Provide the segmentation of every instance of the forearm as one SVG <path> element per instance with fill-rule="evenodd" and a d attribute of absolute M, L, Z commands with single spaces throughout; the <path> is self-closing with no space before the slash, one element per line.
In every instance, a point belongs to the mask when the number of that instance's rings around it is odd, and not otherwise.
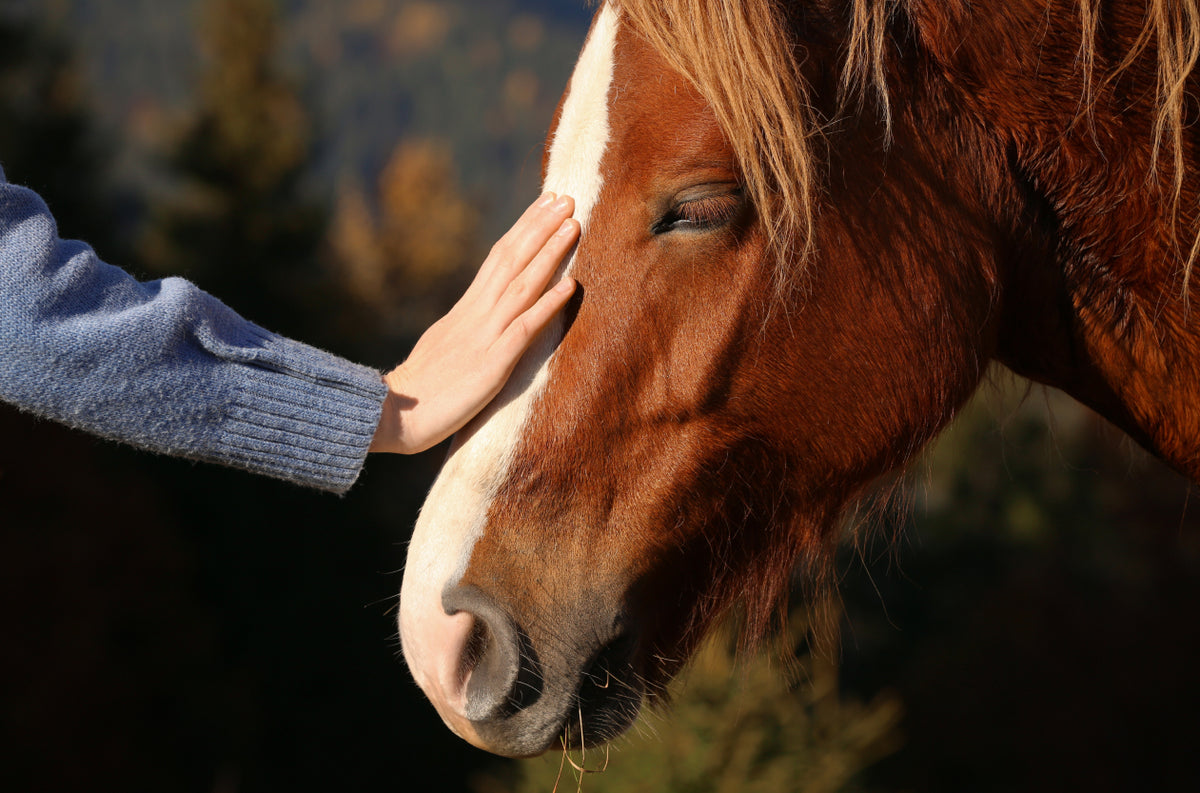
<path fill-rule="evenodd" d="M 355 480 L 376 429 L 387 390 L 377 372 L 260 329 L 181 278 L 139 283 L 123 271 L 100 262 L 87 246 L 59 240 L 50 213 L 34 193 L 5 183 L 0 170 L 0 398 L 33 412 L 108 437 L 160 452 L 226 464 L 328 490 L 345 491 Z"/>

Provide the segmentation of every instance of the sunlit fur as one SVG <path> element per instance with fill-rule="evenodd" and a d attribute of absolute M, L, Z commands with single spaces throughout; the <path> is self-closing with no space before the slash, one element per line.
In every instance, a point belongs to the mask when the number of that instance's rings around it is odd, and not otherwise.
<path fill-rule="evenodd" d="M 1113 80 L 1149 48 L 1152 41 L 1156 44 L 1158 77 L 1157 94 L 1158 113 L 1154 122 L 1152 168 L 1156 169 L 1164 146 L 1171 154 L 1172 215 L 1178 219 L 1185 174 L 1183 132 L 1186 125 L 1187 82 L 1200 56 L 1200 4 L 1195 0 L 1151 0 L 1142 34 L 1115 70 L 1104 78 L 1106 82 Z M 1088 67 L 1087 82 L 1094 80 L 1095 40 L 1100 10 L 1093 4 L 1099 0 L 1080 0 L 1083 29 L 1081 55 Z M 1190 277 L 1191 269 L 1200 251 L 1200 234 L 1193 241 L 1185 262 L 1185 284 Z"/>

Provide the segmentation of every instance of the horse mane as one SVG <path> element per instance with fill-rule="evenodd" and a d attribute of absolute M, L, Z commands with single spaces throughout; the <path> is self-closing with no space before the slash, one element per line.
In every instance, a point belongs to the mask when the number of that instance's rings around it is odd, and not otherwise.
<path fill-rule="evenodd" d="M 747 194 L 762 217 L 779 266 L 778 285 L 784 287 L 798 252 L 803 260 L 811 251 L 819 170 L 813 144 L 823 135 L 798 60 L 799 47 L 783 0 L 611 0 L 668 63 L 692 82 L 711 107 L 738 160 Z M 1143 29 L 1122 60 L 1100 85 L 1111 83 L 1143 56 L 1153 43 L 1157 56 L 1157 108 L 1152 127 L 1151 177 L 1156 177 L 1159 162 L 1168 154 L 1172 181 L 1170 213 L 1173 230 L 1178 223 L 1185 170 L 1183 138 L 1187 83 L 1200 57 L 1200 0 L 1149 0 Z M 905 9 L 911 0 L 847 0 L 849 33 L 841 76 L 843 100 L 874 93 L 890 138 L 892 116 L 886 69 L 889 24 L 895 14 Z M 1078 0 L 1081 34 L 1078 55 L 1085 93 L 1080 102 L 1080 115 L 1089 115 L 1095 108 L 1096 39 L 1100 25 L 1101 0 Z M 1200 234 L 1183 260 L 1184 285 L 1200 252 Z"/>
<path fill-rule="evenodd" d="M 1152 176 L 1156 171 L 1165 141 L 1172 156 L 1172 188 L 1171 211 L 1173 236 L 1177 227 L 1185 173 L 1183 137 L 1188 80 L 1200 58 L 1200 2 L 1196 0 L 1150 0 L 1146 19 L 1142 30 L 1129 52 L 1105 82 L 1110 82 L 1134 63 L 1154 39 L 1157 45 L 1157 112 L 1153 127 L 1153 145 L 1151 159 Z M 1081 56 L 1085 70 L 1085 83 L 1090 94 L 1094 75 L 1095 39 L 1098 22 L 1097 6 L 1101 0 L 1080 0 L 1083 29 Z M 1192 267 L 1200 253 L 1199 231 L 1184 262 L 1184 285 L 1186 290 Z"/>

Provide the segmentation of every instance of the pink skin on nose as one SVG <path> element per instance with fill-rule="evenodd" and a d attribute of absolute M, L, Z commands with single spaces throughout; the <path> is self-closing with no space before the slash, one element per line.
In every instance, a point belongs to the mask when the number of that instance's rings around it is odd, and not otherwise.
<path fill-rule="evenodd" d="M 484 748 L 464 713 L 466 705 L 466 693 L 471 671 L 464 668 L 463 659 L 467 644 L 474 626 L 475 617 L 463 611 L 449 616 L 440 609 L 401 614 L 401 633 L 407 661 L 414 678 L 448 727 L 463 739 L 479 747 Z"/>

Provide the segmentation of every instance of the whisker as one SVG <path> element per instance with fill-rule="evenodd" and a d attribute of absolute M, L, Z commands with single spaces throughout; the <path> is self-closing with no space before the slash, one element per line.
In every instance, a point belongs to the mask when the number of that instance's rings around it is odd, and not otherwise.
<path fill-rule="evenodd" d="M 565 762 L 568 756 L 567 742 L 566 740 L 565 729 L 564 734 L 560 739 L 560 743 L 562 747 L 562 758 L 560 761 L 560 765 L 553 789 L 552 788 L 552 793 L 557 793 L 558 786 L 565 766 Z"/>

